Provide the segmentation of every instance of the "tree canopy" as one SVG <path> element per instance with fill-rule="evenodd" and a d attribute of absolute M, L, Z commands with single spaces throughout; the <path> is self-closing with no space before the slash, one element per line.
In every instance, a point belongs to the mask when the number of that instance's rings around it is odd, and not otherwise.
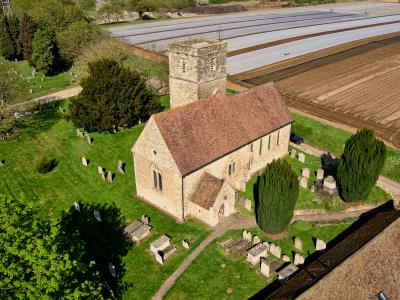
<path fill-rule="evenodd" d="M 145 121 L 153 114 L 161 111 L 161 105 L 158 97 L 155 92 L 147 87 L 145 81 L 138 72 L 132 71 L 115 61 L 108 59 L 101 59 L 89 64 L 88 76 L 82 80 L 81 85 L 83 89 L 79 96 L 72 101 L 70 107 L 70 114 L 69 118 L 74 122 L 77 127 L 83 128 L 90 132 L 96 131 L 101 132 L 112 132 L 124 128 L 131 127 L 137 124 L 141 121 Z"/>
<path fill-rule="evenodd" d="M 49 28 L 47 29 L 40 29 L 37 31 L 33 40 L 33 51 L 31 59 L 33 65 L 37 70 L 42 72 L 47 75 L 55 71 L 58 57 L 58 49 L 57 49 L 55 33 Z"/>
<path fill-rule="evenodd" d="M 296 175 L 292 170 L 288 162 L 279 160 L 275 161 L 275 160 L 268 164 L 263 174 L 258 177 L 256 187 L 254 190 L 256 214 L 257 223 L 262 230 L 268 233 L 279 233 L 285 230 L 290 223 L 293 216 L 295 205 L 299 195 L 299 183 Z"/>
<path fill-rule="evenodd" d="M 373 131 L 368 129 L 362 129 L 352 136 L 346 141 L 344 152 L 341 156 L 337 172 L 337 178 L 339 185 L 341 195 L 344 200 L 350 202 L 360 200 L 366 200 L 373 187 L 377 181 L 386 159 L 386 147 L 384 143 L 376 138 Z"/>

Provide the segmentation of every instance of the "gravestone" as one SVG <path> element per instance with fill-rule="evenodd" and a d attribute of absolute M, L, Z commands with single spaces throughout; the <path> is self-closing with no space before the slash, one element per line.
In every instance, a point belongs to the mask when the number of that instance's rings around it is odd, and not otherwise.
<path fill-rule="evenodd" d="M 281 280 L 285 279 L 289 277 L 299 269 L 298 267 L 293 264 L 290 263 L 283 268 L 278 271 L 278 279 Z"/>
<path fill-rule="evenodd" d="M 308 178 L 310 177 L 310 170 L 309 168 L 305 168 L 303 169 L 302 170 L 302 176 Z"/>
<path fill-rule="evenodd" d="M 245 199 L 244 207 L 249 211 L 251 211 L 251 201 L 249 199 Z"/>
<path fill-rule="evenodd" d="M 79 129 L 76 129 L 76 135 L 79 136 L 80 136 L 80 132 L 81 133 Z"/>
<path fill-rule="evenodd" d="M 303 249 L 302 244 L 302 240 L 300 238 L 296 237 L 294 239 L 294 244 L 295 248 L 299 249 L 297 250 L 301 250 Z"/>
<path fill-rule="evenodd" d="M 108 171 L 107 174 L 107 179 L 111 184 L 113 181 L 113 175 L 111 171 Z"/>
<path fill-rule="evenodd" d="M 267 256 L 268 250 L 266 246 L 261 243 L 258 243 L 258 244 L 252 247 L 251 249 L 247 250 L 247 254 L 246 261 L 253 265 L 255 265 L 260 262 L 260 259 Z"/>
<path fill-rule="evenodd" d="M 122 161 L 120 159 L 118 162 L 118 170 L 121 174 L 125 174 L 124 165 Z"/>
<path fill-rule="evenodd" d="M 253 245 L 258 244 L 262 241 L 260 239 L 256 234 L 253 238 L 253 242 L 252 243 Z"/>
<path fill-rule="evenodd" d="M 294 261 L 294 265 L 300 265 L 304 264 L 304 257 L 297 253 L 295 255 Z"/>
<path fill-rule="evenodd" d="M 267 242 L 262 242 L 267 248 L 269 252 L 270 246 L 271 245 Z"/>
<path fill-rule="evenodd" d="M 313 185 L 312 187 L 311 185 L 310 192 L 314 193 L 315 191 L 315 186 Z"/>
<path fill-rule="evenodd" d="M 154 253 L 155 258 L 158 263 L 162 265 L 164 264 L 164 261 L 162 255 L 160 253 L 156 252 L 157 253 Z"/>
<path fill-rule="evenodd" d="M 302 177 L 300 180 L 300 186 L 307 189 L 308 183 L 308 179 L 306 177 Z"/>
<path fill-rule="evenodd" d="M 317 168 L 317 173 L 316 177 L 318 181 L 319 180 L 323 179 L 324 175 L 324 170 L 320 168 L 318 170 Z"/>
<path fill-rule="evenodd" d="M 4 160 L 0 160 L 0 167 L 4 166 Z"/>
<path fill-rule="evenodd" d="M 283 255 L 282 258 L 283 261 L 286 262 L 290 262 L 290 257 L 286 255 Z"/>
<path fill-rule="evenodd" d="M 172 245 L 166 249 L 165 250 L 163 253 L 163 260 L 165 261 L 171 257 L 174 253 L 178 251 L 178 249 L 174 246 Z"/>
<path fill-rule="evenodd" d="M 134 242 L 138 242 L 143 239 L 149 235 L 152 228 L 152 227 L 147 224 L 140 223 L 143 224 L 129 235 L 131 236 L 131 237 Z"/>
<path fill-rule="evenodd" d="M 142 214 L 141 219 L 142 223 L 147 224 L 149 224 L 149 218 L 147 216 L 143 215 Z"/>
<path fill-rule="evenodd" d="M 334 176 L 328 176 L 324 178 L 323 183 L 323 190 L 328 193 L 332 195 L 336 194 L 337 193 L 337 189 L 336 180 L 332 177 Z"/>
<path fill-rule="evenodd" d="M 80 158 L 82 159 L 82 163 L 86 168 L 88 166 L 88 162 L 86 158 L 84 157 Z"/>
<path fill-rule="evenodd" d="M 305 155 L 303 153 L 299 153 L 298 156 L 298 160 L 303 163 L 305 162 Z"/>
<path fill-rule="evenodd" d="M 76 211 L 80 212 L 80 207 L 78 203 L 76 202 L 74 202 L 74 207 Z"/>
<path fill-rule="evenodd" d="M 279 262 L 276 260 L 274 260 L 270 261 L 264 258 L 261 259 L 260 268 L 260 274 L 268 278 L 274 275 L 277 272 L 275 272 L 280 266 Z"/>
<path fill-rule="evenodd" d="M 269 250 L 271 254 L 278 258 L 281 258 L 281 249 L 280 247 L 276 245 L 271 243 L 270 245 L 270 249 Z"/>
<path fill-rule="evenodd" d="M 296 157 L 296 149 L 292 149 L 290 153 L 291 157 L 294 158 Z"/>
<path fill-rule="evenodd" d="M 87 136 L 87 141 L 90 146 L 92 144 L 92 140 L 89 134 Z"/>
<path fill-rule="evenodd" d="M 325 250 L 326 248 L 326 244 L 323 240 L 317 239 L 316 242 L 316 247 L 315 245 L 316 251 L 318 251 Z"/>
<path fill-rule="evenodd" d="M 99 222 L 102 222 L 101 215 L 99 211 L 95 210 L 93 211 L 95 219 Z"/>
<path fill-rule="evenodd" d="M 106 177 L 104 173 L 102 173 L 101 176 L 104 181 L 106 180 Z"/>
<path fill-rule="evenodd" d="M 162 235 L 150 244 L 150 249 L 152 253 L 157 253 L 164 250 L 169 246 L 170 246 L 170 239 L 168 236 L 164 235 Z"/>
<path fill-rule="evenodd" d="M 246 241 L 250 242 L 252 241 L 252 237 L 251 233 L 245 230 L 244 230 L 242 234 L 243 239 Z"/>
<path fill-rule="evenodd" d="M 190 249 L 188 241 L 184 240 L 182 240 L 182 246 L 187 249 Z"/>
<path fill-rule="evenodd" d="M 104 174 L 104 169 L 100 166 L 98 166 L 98 172 L 100 175 L 104 175 L 105 173 Z"/>

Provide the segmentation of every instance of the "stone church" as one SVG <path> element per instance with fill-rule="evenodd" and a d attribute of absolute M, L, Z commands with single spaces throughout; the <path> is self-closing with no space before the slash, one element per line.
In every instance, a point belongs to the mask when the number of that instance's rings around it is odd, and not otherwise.
<path fill-rule="evenodd" d="M 171 110 L 152 115 L 132 149 L 133 156 L 137 196 L 166 212 L 181 221 L 194 217 L 211 226 L 217 225 L 221 216 L 229 216 L 235 212 L 235 202 L 238 190 L 244 190 L 246 181 L 273 160 L 287 155 L 292 118 L 287 106 L 272 83 L 265 84 L 236 95 L 225 94 L 226 84 L 226 58 L 227 46 L 225 42 L 205 40 L 192 40 L 171 44 L 169 50 L 170 76 L 170 92 Z"/>

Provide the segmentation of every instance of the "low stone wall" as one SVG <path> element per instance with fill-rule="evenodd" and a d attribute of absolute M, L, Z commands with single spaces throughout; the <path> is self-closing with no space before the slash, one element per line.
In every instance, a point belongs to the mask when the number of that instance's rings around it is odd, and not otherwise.
<path fill-rule="evenodd" d="M 125 47 L 126 50 L 129 54 L 142 57 L 149 60 L 164 64 L 169 64 L 169 60 L 167 56 L 163 54 L 151 51 L 134 45 L 126 44 Z"/>

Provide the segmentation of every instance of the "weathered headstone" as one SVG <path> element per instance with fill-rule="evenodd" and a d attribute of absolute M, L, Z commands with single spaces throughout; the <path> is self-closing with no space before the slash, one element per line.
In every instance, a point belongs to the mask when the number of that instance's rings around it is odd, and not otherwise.
<path fill-rule="evenodd" d="M 101 215 L 99 211 L 95 210 L 94 209 L 94 213 L 93 211 L 95 219 L 99 222 L 102 222 Z"/>
<path fill-rule="evenodd" d="M 260 274 L 268 278 L 275 274 L 275 272 L 280 266 L 279 262 L 276 260 L 269 261 L 264 258 L 262 258 L 260 264 Z"/>
<path fill-rule="evenodd" d="M 331 194 L 335 194 L 337 192 L 337 188 L 336 181 L 333 177 L 334 176 L 328 176 L 324 178 L 323 183 L 323 190 L 328 193 Z"/>
<path fill-rule="evenodd" d="M 162 265 L 164 264 L 164 262 L 163 258 L 160 253 L 156 252 L 157 253 L 154 253 L 156 261 Z"/>
<path fill-rule="evenodd" d="M 92 140 L 89 134 L 87 136 L 87 141 L 90 146 L 92 144 Z"/>
<path fill-rule="evenodd" d="M 303 153 L 299 153 L 298 155 L 298 159 L 299 161 L 304 163 L 305 161 L 305 155 Z"/>
<path fill-rule="evenodd" d="M 305 168 L 303 169 L 302 170 L 302 176 L 308 178 L 310 177 L 310 170 L 309 168 Z"/>
<path fill-rule="evenodd" d="M 267 248 L 269 252 L 270 249 L 270 244 L 267 242 L 262 242 Z"/>
<path fill-rule="evenodd" d="M 316 177 L 318 181 L 319 180 L 323 179 L 324 175 L 324 170 L 320 168 L 318 170 L 317 168 L 317 173 Z"/>
<path fill-rule="evenodd" d="M 280 247 L 276 245 L 271 243 L 270 245 L 270 249 L 269 250 L 271 254 L 278 258 L 282 257 L 281 256 L 281 249 Z"/>
<path fill-rule="evenodd" d="M 294 261 L 294 265 L 299 265 L 304 264 L 304 257 L 297 253 L 295 255 Z"/>
<path fill-rule="evenodd" d="M 74 206 L 76 211 L 80 212 L 80 205 L 76 202 L 74 202 Z"/>
<path fill-rule="evenodd" d="M 251 249 L 247 250 L 247 254 L 246 261 L 253 265 L 255 265 L 260 262 L 260 259 L 267 256 L 268 250 L 266 246 L 261 243 L 258 243 L 258 244 L 252 247 Z"/>
<path fill-rule="evenodd" d="M 108 171 L 107 174 L 107 179 L 111 184 L 113 181 L 113 173 L 110 171 Z"/>
<path fill-rule="evenodd" d="M 312 187 L 311 185 L 310 192 L 314 193 L 315 191 L 315 186 L 313 185 Z"/>
<path fill-rule="evenodd" d="M 294 158 L 296 157 L 296 149 L 292 149 L 290 152 L 291 157 Z"/>
<path fill-rule="evenodd" d="M 131 233 L 130 235 L 132 239 L 134 242 L 138 242 L 143 239 L 149 235 L 152 227 L 150 225 L 146 224 L 144 224 L 138 221 L 142 225 Z"/>
<path fill-rule="evenodd" d="M 252 236 L 251 233 L 245 230 L 244 230 L 242 235 L 243 239 L 249 242 L 253 241 L 252 240 Z"/>
<path fill-rule="evenodd" d="M 308 183 L 308 179 L 306 177 L 302 177 L 300 180 L 300 186 L 307 189 Z"/>
<path fill-rule="evenodd" d="M 4 160 L 0 160 L 0 167 L 4 166 Z"/>
<path fill-rule="evenodd" d="M 303 249 L 302 244 L 302 240 L 300 238 L 296 237 L 294 239 L 294 244 L 295 248 L 299 249 L 297 250 L 301 250 Z"/>
<path fill-rule="evenodd" d="M 98 172 L 100 175 L 104 175 L 105 173 L 104 174 L 104 169 L 100 166 L 98 166 Z"/>
<path fill-rule="evenodd" d="M 120 159 L 118 162 L 118 170 L 121 174 L 125 174 L 124 165 L 122 161 Z"/>
<path fill-rule="evenodd" d="M 169 246 L 170 246 L 170 239 L 168 236 L 164 235 L 161 236 L 151 243 L 150 244 L 150 249 L 153 254 L 154 252 L 154 254 L 164 250 Z"/>
<path fill-rule="evenodd" d="M 286 255 L 283 255 L 282 258 L 283 261 L 286 262 L 290 262 L 290 257 Z"/>
<path fill-rule="evenodd" d="M 142 223 L 147 224 L 149 224 L 149 218 L 147 216 L 143 215 L 142 214 L 141 219 Z"/>
<path fill-rule="evenodd" d="M 249 199 L 245 199 L 245 202 L 244 207 L 249 211 L 251 211 L 251 201 Z"/>
<path fill-rule="evenodd" d="M 104 181 L 106 180 L 106 177 L 104 173 L 102 173 L 101 176 Z"/>
<path fill-rule="evenodd" d="M 326 248 L 326 244 L 323 240 L 317 239 L 316 242 L 316 251 L 318 251 L 325 250 Z"/>
<path fill-rule="evenodd" d="M 81 160 L 82 160 L 82 164 L 86 167 L 88 166 L 88 162 L 86 158 L 84 157 L 82 157 Z"/>
<path fill-rule="evenodd" d="M 188 241 L 184 240 L 182 240 L 182 246 L 187 249 L 190 249 Z"/>
<path fill-rule="evenodd" d="M 298 267 L 293 264 L 290 263 L 283 268 L 278 271 L 278 279 L 281 280 L 282 280 L 289 277 L 299 269 Z"/>
<path fill-rule="evenodd" d="M 252 243 L 253 245 L 258 244 L 262 241 L 260 239 L 256 234 L 253 238 L 253 242 Z"/>

